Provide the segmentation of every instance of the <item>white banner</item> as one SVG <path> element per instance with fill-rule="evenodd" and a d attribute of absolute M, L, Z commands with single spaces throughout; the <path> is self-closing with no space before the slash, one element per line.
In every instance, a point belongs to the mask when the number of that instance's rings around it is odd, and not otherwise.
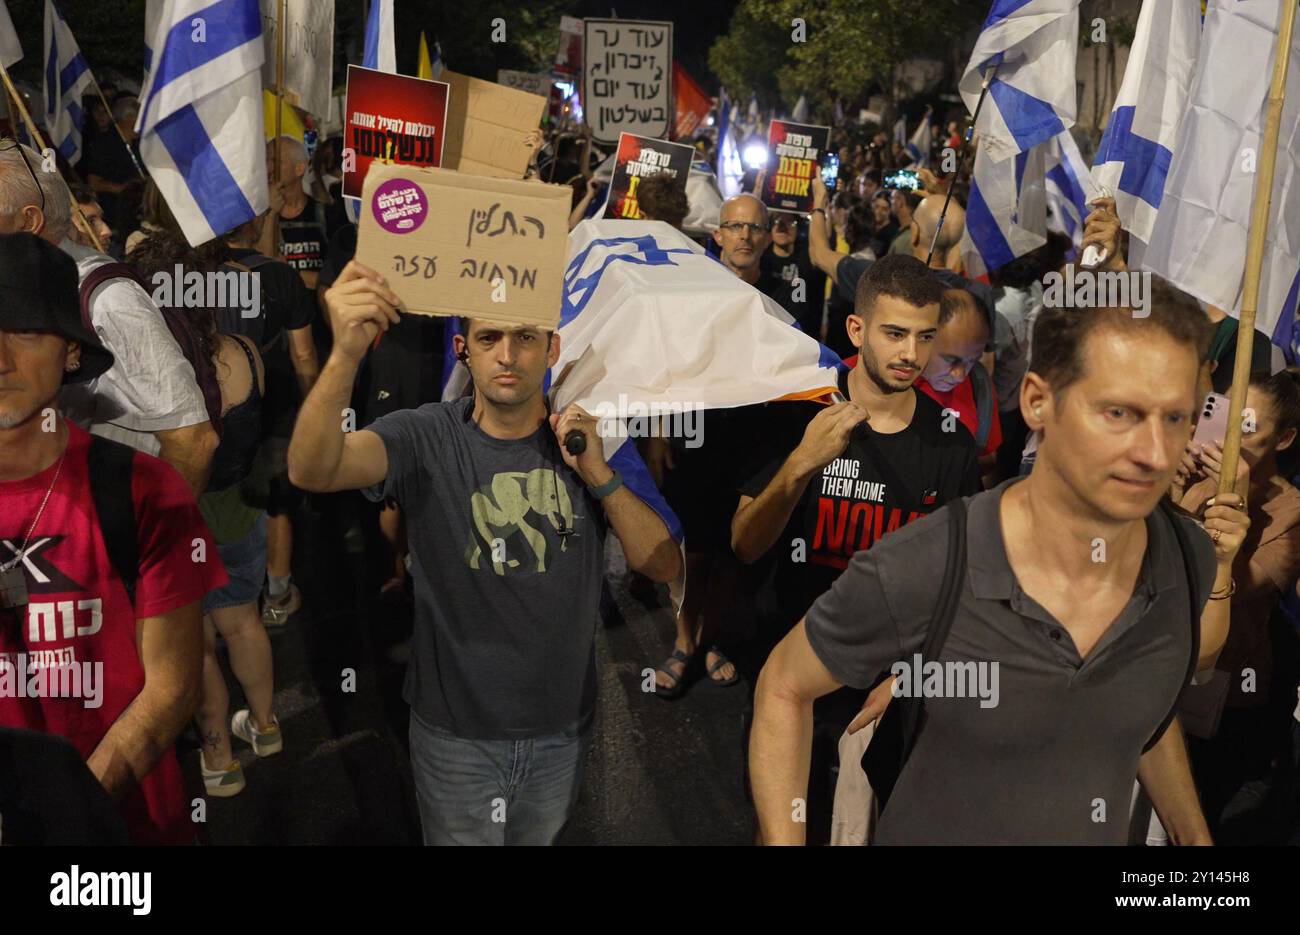
<path fill-rule="evenodd" d="M 284 97 L 290 103 L 315 116 L 324 118 L 328 115 L 332 90 L 332 66 L 334 19 L 334 0 L 286 0 L 286 42 L 284 50 Z M 277 9 L 281 0 L 260 0 L 265 56 L 262 73 L 264 87 L 273 91 L 276 86 L 276 66 L 279 38 L 277 32 Z"/>
<path fill-rule="evenodd" d="M 646 137 L 667 138 L 674 116 L 672 101 L 672 23 L 613 19 L 586 19 L 583 48 L 584 58 L 583 103 L 585 118 L 596 142 L 614 144 L 623 132 Z"/>

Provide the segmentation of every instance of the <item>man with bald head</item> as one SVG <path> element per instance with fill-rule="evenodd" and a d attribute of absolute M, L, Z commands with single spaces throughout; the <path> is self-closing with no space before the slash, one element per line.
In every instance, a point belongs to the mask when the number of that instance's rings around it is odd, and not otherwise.
<path fill-rule="evenodd" d="M 287 135 L 267 144 L 267 166 L 271 211 L 257 247 L 262 254 L 283 259 L 299 273 L 305 285 L 314 292 L 328 240 L 324 205 L 310 196 L 303 183 L 309 164 L 308 151 L 302 141 Z"/>
<path fill-rule="evenodd" d="M 933 343 L 931 357 L 916 385 L 944 408 L 946 414 L 952 410 L 975 439 L 982 459 L 992 460 L 1002 440 L 994 389 L 991 378 L 980 362 L 990 338 L 990 323 L 987 311 L 968 290 L 960 288 L 948 288 L 943 293 L 939 330 Z"/>
<path fill-rule="evenodd" d="M 960 270 L 960 261 L 952 256 L 960 242 L 965 226 L 965 212 L 955 199 L 950 202 L 936 243 L 934 242 L 935 232 L 939 227 L 939 220 L 943 212 L 944 196 L 930 195 L 924 199 L 913 213 L 912 222 L 912 254 L 924 262 L 928 259 L 930 268 Z M 932 241 L 934 247 L 932 257 L 930 253 Z"/>
<path fill-rule="evenodd" d="M 771 242 L 770 221 L 767 208 L 758 197 L 749 193 L 741 193 L 726 200 L 720 208 L 720 222 L 712 237 L 720 248 L 720 261 L 739 278 L 775 300 L 794 318 L 803 305 L 792 300 L 798 285 L 787 281 L 762 263 L 762 258 Z"/>

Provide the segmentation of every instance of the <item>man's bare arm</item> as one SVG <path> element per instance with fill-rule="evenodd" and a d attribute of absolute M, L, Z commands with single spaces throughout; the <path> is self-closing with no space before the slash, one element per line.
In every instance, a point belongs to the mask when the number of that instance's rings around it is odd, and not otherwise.
<path fill-rule="evenodd" d="M 388 472 L 387 451 L 381 438 L 372 431 L 344 432 L 344 425 L 357 369 L 373 339 L 399 320 L 396 306 L 399 300 L 377 273 L 354 260 L 349 263 L 325 295 L 334 329 L 334 347 L 330 357 L 301 408 L 288 449 L 288 469 L 291 482 L 308 491 L 325 492 L 368 487 L 383 481 Z"/>
<path fill-rule="evenodd" d="M 1175 718 L 1155 746 L 1141 757 L 1137 777 L 1149 797 L 1162 824 L 1176 845 L 1208 845 L 1213 843 L 1201 808 L 1191 772 L 1183 734 L 1179 721 Z"/>
<path fill-rule="evenodd" d="M 807 639 L 804 619 L 799 624 L 785 637 L 768 658 L 756 685 L 754 717 L 750 740 L 749 762 L 753 797 L 759 821 L 761 840 L 763 844 L 803 844 L 806 833 L 804 822 L 795 819 L 806 811 L 797 805 L 806 798 L 811 750 L 813 701 L 840 687 L 813 651 Z"/>
<path fill-rule="evenodd" d="M 173 466 L 182 475 L 196 497 L 206 489 L 213 456 L 219 443 L 219 438 L 210 423 L 206 421 L 189 426 L 153 433 L 160 446 L 159 457 Z"/>
<path fill-rule="evenodd" d="M 109 794 L 116 797 L 141 781 L 154 767 L 158 760 L 171 746 L 196 709 L 199 699 L 203 650 L 203 640 L 200 603 L 196 601 L 172 612 L 138 621 L 137 630 L 145 680 L 142 690 L 112 726 L 88 759 L 87 765 Z"/>
<path fill-rule="evenodd" d="M 845 255 L 835 251 L 831 245 L 828 229 L 830 222 L 828 193 L 819 173 L 814 173 L 813 182 L 814 208 L 822 210 L 809 215 L 809 257 L 815 265 L 834 280 L 837 276 L 838 265 Z"/>
<path fill-rule="evenodd" d="M 305 399 L 310 392 L 320 374 L 320 367 L 310 326 L 287 330 L 289 355 L 299 386 L 301 398 Z"/>

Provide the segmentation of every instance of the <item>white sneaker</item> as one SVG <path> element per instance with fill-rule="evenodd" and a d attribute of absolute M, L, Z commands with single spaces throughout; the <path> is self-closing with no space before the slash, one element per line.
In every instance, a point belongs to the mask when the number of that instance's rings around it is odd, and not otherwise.
<path fill-rule="evenodd" d="M 270 756 L 281 751 L 283 747 L 282 735 L 277 721 L 269 729 L 257 730 L 254 726 L 248 709 L 241 709 L 232 716 L 231 725 L 232 734 L 249 743 L 256 755 L 260 757 Z"/>
<path fill-rule="evenodd" d="M 277 600 L 273 600 L 268 594 L 264 595 L 261 617 L 264 626 L 271 628 L 284 626 L 290 619 L 302 606 L 301 594 L 297 586 L 291 583 L 287 591 Z"/>
<path fill-rule="evenodd" d="M 208 795 L 215 797 L 232 797 L 243 791 L 246 785 L 245 777 L 240 762 L 236 757 L 228 766 L 220 770 L 209 769 L 204 758 L 202 749 L 200 752 L 200 765 L 205 789 Z"/>

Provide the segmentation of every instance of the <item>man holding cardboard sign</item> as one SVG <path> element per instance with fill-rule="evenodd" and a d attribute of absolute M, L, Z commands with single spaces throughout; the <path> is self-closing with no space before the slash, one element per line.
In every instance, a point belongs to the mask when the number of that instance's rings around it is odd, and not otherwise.
<path fill-rule="evenodd" d="M 506 286 L 508 300 L 496 307 L 514 324 L 468 316 L 453 345 L 474 386 L 473 397 L 391 413 L 361 431 L 347 432 L 347 408 L 357 366 L 374 340 L 399 320 L 398 308 L 441 306 L 431 283 L 414 303 L 409 279 L 396 292 L 385 277 L 358 261 L 351 262 L 325 296 L 336 339 L 332 355 L 301 411 L 288 456 L 291 480 L 308 491 L 363 489 L 371 499 L 395 498 L 408 518 L 417 619 L 403 697 L 411 704 L 411 755 L 425 842 L 469 844 L 554 843 L 577 801 L 587 733 L 595 705 L 594 642 L 607 526 L 619 536 L 630 566 L 656 581 L 670 581 L 680 572 L 680 552 L 662 519 L 627 487 L 605 460 L 595 418 L 576 406 L 551 414 L 542 388 L 547 370 L 559 357 L 558 288 L 552 310 L 537 308 L 536 293 L 563 273 L 562 254 L 538 260 L 537 292 Z M 367 178 L 359 256 L 378 246 L 364 213 L 377 208 L 382 245 L 401 221 L 417 218 L 422 197 L 438 201 L 437 186 Z M 507 265 L 515 238 L 489 239 L 493 224 L 476 236 L 474 229 L 436 247 L 448 260 L 469 249 L 479 262 Z M 508 198 L 496 185 L 521 185 L 533 194 L 550 187 L 462 176 L 458 194 L 471 212 L 485 194 Z M 586 439 L 586 450 L 575 456 L 558 443 L 576 430 Z"/>

